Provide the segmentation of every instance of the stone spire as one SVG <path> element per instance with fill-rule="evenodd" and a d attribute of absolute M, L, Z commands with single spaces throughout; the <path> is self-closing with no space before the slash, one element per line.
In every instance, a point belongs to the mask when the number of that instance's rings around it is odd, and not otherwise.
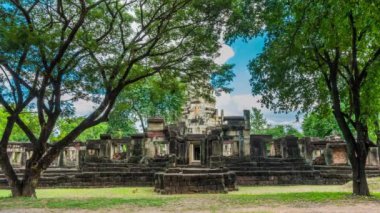
<path fill-rule="evenodd" d="M 181 121 L 185 123 L 186 127 L 186 134 L 207 134 L 207 127 L 215 127 L 220 123 L 219 120 L 218 112 L 216 108 L 215 101 L 190 93 L 189 95 L 189 99 L 186 104 L 184 108 Z M 211 98 L 214 94 L 210 94 Z"/>

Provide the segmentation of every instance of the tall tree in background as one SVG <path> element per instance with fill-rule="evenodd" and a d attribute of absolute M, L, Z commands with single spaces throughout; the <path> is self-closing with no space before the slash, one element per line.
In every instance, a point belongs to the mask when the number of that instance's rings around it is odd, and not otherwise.
<path fill-rule="evenodd" d="M 66 1 L 58 0 L 50 1 L 28 0 L 1 0 L 0 5 L 0 103 L 9 115 L 0 143 L 0 159 L 1 167 L 8 181 L 13 196 L 35 196 L 35 190 L 41 175 L 65 147 L 79 136 L 82 132 L 107 120 L 120 93 L 129 86 L 141 80 L 158 74 L 164 79 L 173 79 L 179 77 L 185 82 L 196 82 L 199 89 L 207 83 L 200 80 L 208 77 L 216 71 L 210 68 L 220 46 L 218 41 L 227 10 L 230 6 L 228 1 L 166 0 L 127 0 L 123 1 L 113 0 L 95 0 L 91 1 L 81 0 Z M 33 153 L 26 163 L 23 178 L 18 178 L 11 164 L 6 149 L 15 125 L 19 126 L 33 145 Z M 72 103 L 80 99 L 95 102 L 97 105 L 91 113 L 64 136 L 49 147 L 48 142 L 60 118 L 72 110 Z M 30 109 L 35 110 L 38 116 L 38 133 L 34 133 L 19 114 Z"/>
<path fill-rule="evenodd" d="M 335 134 L 342 136 L 341 132 L 337 123 L 331 110 L 326 111 L 328 112 L 323 113 L 319 111 L 313 111 L 309 113 L 305 116 L 303 121 L 302 124 L 302 129 L 305 136 L 318 137 L 323 138 L 330 135 Z"/>
<path fill-rule="evenodd" d="M 266 35 L 265 47 L 262 54 L 250 62 L 252 93 L 256 95 L 262 95 L 262 103 L 272 109 L 283 112 L 299 110 L 305 112 L 318 107 L 331 107 L 338 125 L 347 144 L 348 155 L 353 173 L 353 193 L 359 195 L 370 195 L 366 178 L 365 168 L 368 151 L 368 125 L 372 125 L 374 119 L 378 119 L 380 88 L 378 84 L 380 76 L 379 68 L 380 44 L 380 8 L 377 1 L 371 0 L 346 1 L 342 0 L 312 1 L 292 0 L 254 0 L 250 1 L 241 1 L 237 5 L 236 13 L 231 17 L 227 35 L 232 42 L 238 36 L 249 38 L 259 35 Z"/>
<path fill-rule="evenodd" d="M 268 127 L 268 123 L 260 109 L 253 107 L 252 107 L 250 120 L 251 124 L 250 123 L 251 129 L 251 134 L 261 134 L 264 129 Z"/>
<path fill-rule="evenodd" d="M 115 105 L 115 108 L 110 115 L 109 124 L 112 129 L 124 129 L 128 130 L 128 122 L 132 121 L 140 124 L 144 132 L 146 132 L 146 122 L 149 117 L 159 116 L 165 119 L 166 122 L 172 122 L 178 119 L 182 111 L 182 107 L 186 100 L 185 92 L 186 90 L 186 85 L 182 83 L 177 79 L 162 79 L 158 77 L 152 77 L 154 78 L 145 79 L 129 87 L 128 90 L 124 90 L 119 96 Z"/>
<path fill-rule="evenodd" d="M 303 134 L 301 133 L 295 128 L 291 125 L 287 125 L 289 124 L 285 125 L 268 125 L 266 129 L 263 130 L 261 134 L 264 134 L 271 135 L 275 138 L 279 138 L 291 135 L 298 137 L 303 137 Z"/>
<path fill-rule="evenodd" d="M 252 107 L 250 120 L 251 124 L 251 134 L 258 134 L 271 135 L 275 138 L 278 138 L 283 137 L 289 135 L 293 135 L 298 137 L 302 137 L 303 136 L 297 129 L 290 125 L 276 125 L 270 124 L 268 123 L 260 109 L 253 107 Z"/>

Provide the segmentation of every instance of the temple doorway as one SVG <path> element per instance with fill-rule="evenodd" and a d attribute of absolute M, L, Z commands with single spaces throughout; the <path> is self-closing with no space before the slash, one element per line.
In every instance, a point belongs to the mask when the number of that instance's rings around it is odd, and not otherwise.
<path fill-rule="evenodd" d="M 195 164 L 196 165 L 200 164 L 201 160 L 201 148 L 199 143 L 195 144 L 190 144 L 189 161 L 190 159 L 189 163 L 193 165 Z"/>

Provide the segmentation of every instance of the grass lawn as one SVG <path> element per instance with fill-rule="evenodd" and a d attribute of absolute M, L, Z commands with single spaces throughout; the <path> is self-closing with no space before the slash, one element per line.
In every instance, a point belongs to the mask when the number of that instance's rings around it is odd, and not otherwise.
<path fill-rule="evenodd" d="M 184 211 L 188 210 L 199 211 L 228 211 L 225 209 L 246 208 L 244 207 L 260 206 L 281 207 L 282 205 L 289 206 L 332 205 L 363 204 L 365 205 L 370 204 L 380 205 L 380 178 L 370 180 L 371 191 L 373 196 L 369 198 L 363 198 L 352 196 L 351 192 L 350 184 L 339 186 L 312 186 L 308 185 L 286 186 L 265 186 L 239 187 L 239 191 L 231 192 L 227 194 L 199 194 L 177 195 L 158 195 L 149 187 L 98 188 L 78 189 L 38 189 L 37 194 L 38 198 L 18 198 L 16 199 L 10 198 L 10 190 L 0 190 L 0 210 L 23 209 L 39 209 L 43 210 L 52 209 L 63 209 L 68 210 L 78 209 L 101 210 L 108 209 L 111 211 L 119 209 L 130 209 L 142 212 L 153 210 L 172 211 Z"/>

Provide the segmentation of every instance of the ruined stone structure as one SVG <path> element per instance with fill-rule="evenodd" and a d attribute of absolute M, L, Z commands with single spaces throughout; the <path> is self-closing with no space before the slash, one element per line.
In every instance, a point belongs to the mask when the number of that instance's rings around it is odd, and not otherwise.
<path fill-rule="evenodd" d="M 342 166 L 349 165 L 346 143 L 338 136 L 331 136 L 324 139 L 316 138 L 311 138 L 309 137 L 300 139 L 298 142 L 299 149 L 301 150 L 300 154 L 308 163 L 316 165 L 320 165 L 335 166 L 341 165 Z M 367 166 L 379 166 L 379 155 L 377 146 L 371 142 L 369 142 L 369 152 L 367 160 Z"/>
<path fill-rule="evenodd" d="M 60 167 L 65 168 L 79 168 L 80 166 L 81 156 L 84 156 L 85 150 L 87 149 L 86 144 L 78 142 L 70 143 L 64 150 L 54 161 L 50 167 L 56 168 Z M 17 167 L 22 168 L 25 164 L 27 159 L 31 156 L 33 151 L 32 149 L 32 145 L 29 143 L 16 142 L 12 142 L 8 144 L 7 152 L 10 159 L 12 165 L 17 168 Z"/>
<path fill-rule="evenodd" d="M 46 187 L 133 186 L 155 186 L 156 191 L 164 194 L 206 192 L 225 192 L 236 189 L 236 185 L 310 184 L 341 184 L 351 180 L 351 169 L 347 159 L 346 144 L 339 137 L 332 137 L 324 139 L 312 138 L 298 138 L 294 136 L 289 136 L 274 139 L 271 135 L 250 135 L 249 110 L 244 110 L 242 116 L 224 116 L 222 110 L 219 114 L 214 104 L 201 99 L 190 100 L 185 108 L 183 118 L 176 124 L 166 124 L 162 118 L 148 118 L 147 132 L 135 134 L 123 139 L 113 139 L 108 135 L 101 135 L 100 139 L 90 140 L 84 143 L 75 142 L 69 145 L 42 176 L 39 184 Z M 16 168 L 16 173 L 21 176 L 25 162 L 32 153 L 29 143 L 9 143 L 8 152 L 12 163 Z M 369 177 L 380 176 L 378 148 L 372 145 L 367 162 L 367 173 Z M 4 175 L 0 173 L 0 186 L 7 187 L 7 183 Z"/>
<path fill-rule="evenodd" d="M 211 169 L 209 168 L 170 168 L 163 172 L 157 172 L 155 175 L 155 191 L 162 194 L 172 194 L 195 193 L 227 193 L 228 191 L 232 191 L 237 190 L 236 181 L 236 174 L 230 171 L 226 168 Z"/>

